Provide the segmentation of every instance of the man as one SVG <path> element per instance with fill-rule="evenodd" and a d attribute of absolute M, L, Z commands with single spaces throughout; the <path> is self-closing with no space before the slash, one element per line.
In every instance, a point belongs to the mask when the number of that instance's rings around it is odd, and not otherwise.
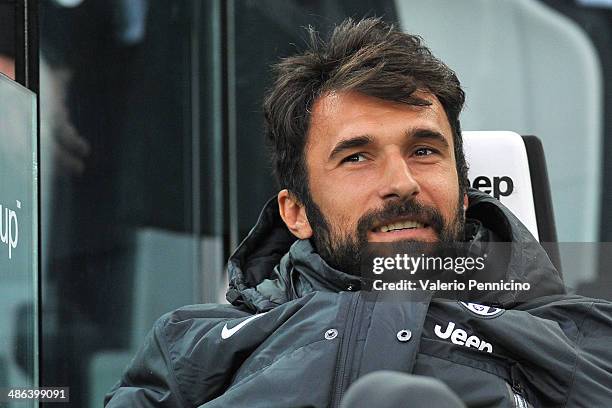
<path fill-rule="evenodd" d="M 140 406 L 187 407 L 245 406 L 254 407 L 338 406 L 352 383 L 368 374 L 383 370 L 435 377 L 447 385 L 467 406 L 492 407 L 523 406 L 612 406 L 612 306 L 607 302 L 566 295 L 559 276 L 543 250 L 514 216 L 493 198 L 468 188 L 459 122 L 464 96 L 454 72 L 433 56 L 417 37 L 402 33 L 376 18 L 354 22 L 349 20 L 337 27 L 328 42 L 321 41 L 312 29 L 309 49 L 301 54 L 284 60 L 276 67 L 277 79 L 264 104 L 275 169 L 282 189 L 274 200 L 268 202 L 254 228 L 229 260 L 229 305 L 198 305 L 180 309 L 161 318 L 119 383 L 107 397 L 107 407 Z M 460 241 L 482 245 L 501 241 L 531 244 L 513 251 L 503 276 L 538 285 L 538 296 L 512 291 L 489 292 L 477 301 L 496 304 L 490 307 L 439 299 L 430 294 L 406 292 L 399 303 L 379 293 L 360 290 L 359 268 L 363 253 L 371 243 L 405 241 L 441 243 Z"/>

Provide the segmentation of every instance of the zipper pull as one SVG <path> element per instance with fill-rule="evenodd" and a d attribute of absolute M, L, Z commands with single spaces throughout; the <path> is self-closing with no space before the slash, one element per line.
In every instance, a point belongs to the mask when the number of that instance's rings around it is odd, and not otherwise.
<path fill-rule="evenodd" d="M 528 402 L 525 396 L 526 394 L 524 389 L 520 383 L 517 378 L 519 369 L 516 364 L 511 367 L 511 375 L 512 385 L 511 387 L 513 391 L 515 400 L 515 406 L 518 408 L 529 408 L 532 406 Z"/>
<path fill-rule="evenodd" d="M 522 387 L 517 381 L 513 380 L 512 388 L 514 392 L 520 395 L 523 395 L 523 389 Z"/>
<path fill-rule="evenodd" d="M 524 395 L 524 391 L 522 387 L 519 383 L 514 380 L 513 381 L 512 388 L 514 395 L 515 402 L 515 406 L 518 408 L 530 408 L 530 406 L 527 400 Z"/>

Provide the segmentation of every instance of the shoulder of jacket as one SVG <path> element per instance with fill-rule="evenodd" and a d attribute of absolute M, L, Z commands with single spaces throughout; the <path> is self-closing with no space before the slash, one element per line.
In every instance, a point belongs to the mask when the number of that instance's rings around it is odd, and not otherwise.
<path fill-rule="evenodd" d="M 249 316 L 253 314 L 238 307 L 227 304 L 195 304 L 182 307 L 167 313 L 160 317 L 156 322 L 153 329 L 157 335 L 162 337 L 167 341 L 172 342 L 185 335 L 186 331 L 193 332 L 206 332 L 221 322 Z"/>

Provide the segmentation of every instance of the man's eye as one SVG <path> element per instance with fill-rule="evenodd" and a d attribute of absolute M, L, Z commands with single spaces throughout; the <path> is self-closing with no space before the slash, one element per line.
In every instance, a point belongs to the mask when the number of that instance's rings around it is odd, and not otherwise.
<path fill-rule="evenodd" d="M 430 148 L 420 148 L 415 151 L 415 156 L 427 156 L 435 153 L 435 150 L 434 150 Z"/>
<path fill-rule="evenodd" d="M 346 157 L 342 160 L 342 163 L 347 162 L 361 162 L 366 160 L 365 156 L 361 153 L 357 153 Z"/>

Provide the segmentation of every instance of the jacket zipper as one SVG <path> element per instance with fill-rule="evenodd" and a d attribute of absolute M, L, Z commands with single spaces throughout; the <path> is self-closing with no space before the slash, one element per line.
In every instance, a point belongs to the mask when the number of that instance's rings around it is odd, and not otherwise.
<path fill-rule="evenodd" d="M 355 330 L 355 326 L 360 326 L 355 324 L 357 317 L 357 309 L 361 295 L 357 292 L 351 300 L 348 310 L 347 317 L 347 325 L 342 339 L 336 372 L 334 392 L 330 406 L 337 407 L 340 405 L 348 375 L 350 375 L 350 370 L 347 370 L 347 368 L 352 349 L 351 347 L 353 334 Z"/>
<path fill-rule="evenodd" d="M 510 397 L 513 399 L 513 403 L 512 407 L 517 408 L 532 408 L 532 407 L 527 400 L 524 395 L 524 391 L 521 385 L 516 378 L 514 372 L 515 366 L 512 366 L 511 371 L 511 375 L 512 385 L 506 383 L 510 393 Z"/>
<path fill-rule="evenodd" d="M 531 407 L 525 398 L 522 394 L 520 390 L 517 390 L 512 386 L 506 383 L 509 393 L 511 401 L 511 407 L 514 408 L 531 408 Z"/>

